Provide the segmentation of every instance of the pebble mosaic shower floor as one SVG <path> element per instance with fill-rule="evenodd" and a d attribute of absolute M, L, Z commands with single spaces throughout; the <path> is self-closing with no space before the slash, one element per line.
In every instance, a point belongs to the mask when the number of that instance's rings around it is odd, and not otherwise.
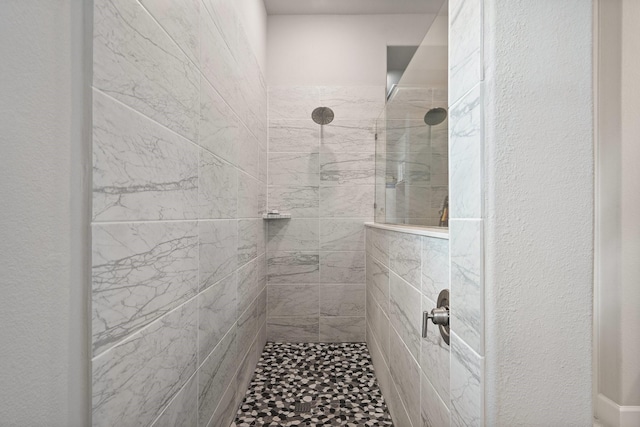
<path fill-rule="evenodd" d="M 393 426 L 391 419 L 376 379 L 368 350 L 365 343 L 267 343 L 232 427 L 287 426 Z"/>

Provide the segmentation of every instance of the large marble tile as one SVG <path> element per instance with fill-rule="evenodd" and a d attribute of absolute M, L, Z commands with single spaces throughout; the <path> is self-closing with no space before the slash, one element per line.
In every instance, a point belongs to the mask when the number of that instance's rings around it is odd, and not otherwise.
<path fill-rule="evenodd" d="M 310 86 L 272 86 L 268 88 L 269 117 L 275 119 L 295 119 L 310 120 L 312 111 L 320 105 L 320 93 L 318 87 Z"/>
<path fill-rule="evenodd" d="M 392 232 L 390 235 L 390 270 L 397 274 L 417 289 L 420 290 L 421 286 L 421 258 L 422 254 L 421 243 L 421 237 L 417 235 L 397 232 Z"/>
<path fill-rule="evenodd" d="M 449 345 L 445 343 L 439 331 L 438 326 L 430 322 L 428 326 L 427 338 L 420 338 L 421 347 L 420 360 L 421 369 L 437 392 L 441 399 L 448 403 L 450 395 L 449 389 L 450 379 L 450 349 Z M 436 307 L 436 303 L 423 296 L 422 301 L 422 311 L 430 311 Z"/>
<path fill-rule="evenodd" d="M 267 319 L 267 340 L 273 342 L 317 342 L 319 339 L 319 319 L 316 315 L 315 317 L 272 317 Z"/>
<path fill-rule="evenodd" d="M 375 120 L 381 113 L 384 107 L 385 101 L 385 90 L 384 86 L 322 86 L 320 89 L 320 100 L 323 106 L 327 106 L 333 110 L 336 118 L 344 119 Z"/>
<path fill-rule="evenodd" d="M 320 188 L 320 217 L 325 218 L 369 218 L 373 216 L 374 190 L 374 185 L 366 185 L 348 186 L 332 186 Z"/>
<path fill-rule="evenodd" d="M 435 302 L 441 290 L 450 288 L 449 283 L 449 240 L 423 236 L 422 239 L 422 294 Z"/>
<path fill-rule="evenodd" d="M 259 159 L 258 180 L 266 184 L 268 177 L 268 156 L 266 148 L 261 145 L 259 140 L 259 151 L 258 155 Z"/>
<path fill-rule="evenodd" d="M 319 282 L 319 253 L 317 252 L 273 252 L 268 254 L 267 267 L 267 279 L 269 283 L 315 283 Z"/>
<path fill-rule="evenodd" d="M 199 321 L 198 346 L 199 362 L 202 363 L 205 359 L 230 329 L 236 321 L 236 310 L 237 276 L 235 272 L 198 295 L 198 315 Z"/>
<path fill-rule="evenodd" d="M 450 202 L 450 218 L 482 218 L 482 201 L 483 197 L 482 190 L 482 121 L 481 102 L 482 92 L 480 86 L 476 86 L 457 103 L 451 110 L 450 147 L 450 159 L 451 163 L 450 186 L 451 195 Z"/>
<path fill-rule="evenodd" d="M 93 29 L 93 86 L 192 141 L 197 141 L 197 119 L 199 92 L 199 74 L 196 67 L 143 7 L 139 3 L 126 0 L 98 0 L 94 2 Z"/>
<path fill-rule="evenodd" d="M 92 231 L 92 346 L 94 356 L 106 350 L 141 328 L 159 318 L 196 294 L 198 287 L 198 239 L 196 222 L 158 222 L 154 223 L 124 223 L 104 225 L 94 225 Z"/>
<path fill-rule="evenodd" d="M 300 285 L 290 284 L 285 285 L 267 285 L 267 309 L 268 317 L 279 317 L 292 316 L 305 317 L 319 315 L 319 285 L 315 284 L 304 284 Z"/>
<path fill-rule="evenodd" d="M 294 218 L 317 218 L 319 215 L 319 188 L 316 186 L 301 187 L 293 185 L 285 186 L 270 186 L 268 191 L 269 193 L 269 209 L 275 209 L 281 212 L 291 213 Z"/>
<path fill-rule="evenodd" d="M 344 120 L 336 118 L 332 123 L 322 127 L 321 132 L 320 153 L 375 153 L 375 125 L 373 121 L 369 120 Z"/>
<path fill-rule="evenodd" d="M 238 392 L 237 387 L 237 381 L 232 381 L 225 392 L 210 420 L 206 427 L 229 427 L 235 418 L 238 406 L 236 401 L 236 397 Z"/>
<path fill-rule="evenodd" d="M 238 194 L 237 175 L 237 170 L 229 164 L 204 150 L 200 150 L 199 181 L 199 206 L 200 218 L 235 218 L 238 212 L 237 205 Z"/>
<path fill-rule="evenodd" d="M 366 315 L 368 324 L 371 329 L 367 332 L 372 332 L 379 347 L 382 356 L 388 364 L 389 359 L 389 344 L 390 322 L 389 318 L 385 314 L 379 304 L 374 298 L 371 292 L 367 292 L 367 310 Z"/>
<path fill-rule="evenodd" d="M 255 178 L 243 172 L 238 172 L 237 214 L 239 218 L 260 218 L 266 209 L 266 189 L 263 182 L 262 183 Z"/>
<path fill-rule="evenodd" d="M 484 354 L 484 319 L 483 312 L 484 308 L 483 269 L 483 248 L 482 244 L 483 220 L 450 220 L 451 267 L 451 328 L 462 339 L 466 342 L 479 354 Z"/>
<path fill-rule="evenodd" d="M 116 425 L 150 425 L 160 413 L 165 406 L 194 373 L 196 368 L 197 318 L 195 300 L 191 300 L 147 327 L 141 330 L 122 343 L 112 348 L 92 361 L 92 425 L 110 427 Z"/>
<path fill-rule="evenodd" d="M 478 355 L 470 348 L 453 332 L 451 336 L 451 378 L 450 382 L 451 400 L 451 426 L 484 426 L 483 402 L 484 384 L 484 359 Z"/>
<path fill-rule="evenodd" d="M 368 227 L 366 238 L 367 252 L 379 261 L 386 266 L 389 266 L 389 262 L 390 258 L 389 254 L 390 238 L 392 232 L 386 230 L 370 227 Z"/>
<path fill-rule="evenodd" d="M 234 110 L 238 116 L 242 114 L 240 101 L 239 88 L 240 79 L 239 68 L 222 34 L 212 21 L 208 13 L 200 13 L 200 19 L 201 41 L 200 64 L 202 75 L 215 89 L 220 95 Z"/>
<path fill-rule="evenodd" d="M 390 376 L 392 379 L 387 400 L 388 407 L 395 426 L 400 427 L 414 427 L 405 407 L 405 405 L 400 396 L 399 388 L 393 380 L 391 372 Z"/>
<path fill-rule="evenodd" d="M 238 167 L 248 174 L 257 179 L 259 172 L 259 145 L 255 136 L 247 129 L 245 125 L 241 125 L 240 128 L 239 137 L 237 141 L 238 151 L 239 154 L 236 163 Z"/>
<path fill-rule="evenodd" d="M 236 328 L 234 327 L 227 334 L 218 345 L 204 361 L 199 369 L 198 378 L 198 425 L 207 425 L 216 408 L 221 401 L 226 390 L 229 385 L 234 382 L 234 375 L 238 366 L 236 343 Z"/>
<path fill-rule="evenodd" d="M 257 299 L 255 299 L 244 312 L 238 314 L 237 329 L 237 357 L 239 361 L 245 356 L 250 349 L 254 341 L 258 331 L 257 316 Z"/>
<path fill-rule="evenodd" d="M 198 199 L 198 150 L 190 142 L 98 91 L 94 91 L 93 106 L 93 220 L 100 221 L 178 219 L 196 218 Z"/>
<path fill-rule="evenodd" d="M 367 286 L 375 299 L 381 307 L 385 313 L 389 314 L 389 294 L 390 280 L 388 268 L 372 257 L 368 254 L 366 261 L 366 280 Z"/>
<path fill-rule="evenodd" d="M 365 250 L 365 228 L 364 223 L 370 219 L 320 219 L 320 250 L 327 251 L 361 251 Z"/>
<path fill-rule="evenodd" d="M 366 326 L 365 317 L 333 317 L 320 317 L 319 326 L 319 340 L 322 342 L 365 342 L 365 332 Z"/>
<path fill-rule="evenodd" d="M 236 142 L 239 137 L 241 125 L 236 115 L 231 108 L 211 85 L 207 80 L 201 78 L 199 131 L 198 144 L 212 153 L 225 160 L 233 164 L 237 163 L 238 151 L 238 146 Z"/>
<path fill-rule="evenodd" d="M 201 12 L 201 2 L 198 0 L 190 0 L 178 3 L 168 0 L 140 0 L 140 2 L 188 57 L 193 63 L 197 65 L 199 60 L 200 44 L 199 23 L 199 15 Z"/>
<path fill-rule="evenodd" d="M 253 374 L 259 358 L 258 348 L 258 344 L 255 340 L 251 346 L 251 347 L 240 363 L 236 377 L 236 394 L 235 398 L 236 406 L 239 407 L 242 403 L 245 397 L 246 392 L 250 385 Z"/>
<path fill-rule="evenodd" d="M 377 381 L 388 407 L 389 404 L 388 399 L 391 393 L 391 381 L 388 366 L 386 360 L 383 356 L 378 339 L 371 332 L 370 325 L 368 322 L 366 334 L 367 346 L 370 353 Z"/>
<path fill-rule="evenodd" d="M 200 285 L 200 290 L 207 288 L 235 271 L 238 265 L 237 260 L 238 256 L 237 247 L 238 234 L 237 227 L 237 221 L 233 220 L 206 220 L 198 222 L 199 241 Z"/>
<path fill-rule="evenodd" d="M 421 412 L 422 426 L 427 427 L 450 427 L 450 413 L 446 403 L 442 400 L 425 375 L 421 375 L 421 376 L 421 396 L 422 400 L 421 405 Z"/>
<path fill-rule="evenodd" d="M 325 283 L 363 283 L 366 281 L 365 266 L 365 251 L 358 251 L 356 252 L 320 252 L 320 282 Z"/>
<path fill-rule="evenodd" d="M 261 264 L 264 258 L 260 257 L 248 263 L 244 266 L 238 269 L 237 300 L 237 313 L 241 314 L 246 310 L 261 291 L 260 274 Z"/>
<path fill-rule="evenodd" d="M 187 382 L 168 405 L 160 417 L 153 423 L 153 427 L 173 427 L 178 426 L 193 427 L 197 426 L 197 407 L 198 403 L 197 386 L 197 375 L 194 374 Z"/>
<path fill-rule="evenodd" d="M 303 120 L 290 120 L 284 119 L 280 120 L 276 119 L 271 120 L 269 124 L 269 151 L 274 153 L 278 152 L 301 153 L 318 153 L 320 148 L 320 137 L 321 127 L 307 117 Z"/>
<path fill-rule="evenodd" d="M 318 154 L 310 153 L 269 153 L 269 185 L 286 185 L 309 186 L 318 186 L 320 181 L 319 172 L 319 159 Z"/>
<path fill-rule="evenodd" d="M 267 291 L 266 286 L 260 293 L 257 300 L 257 316 L 258 328 L 266 326 L 267 308 Z"/>
<path fill-rule="evenodd" d="M 320 287 L 320 316 L 365 316 L 365 307 L 366 285 L 362 284 L 322 284 Z"/>
<path fill-rule="evenodd" d="M 241 266 L 254 259 L 260 254 L 264 254 L 266 245 L 265 236 L 265 227 L 263 219 L 249 219 L 247 220 L 238 220 L 238 246 L 237 253 L 238 265 Z"/>
<path fill-rule="evenodd" d="M 451 0 L 449 6 L 449 105 L 453 105 L 457 101 L 476 84 L 482 79 L 482 45 L 483 41 L 482 32 L 483 21 L 481 0 Z"/>
<path fill-rule="evenodd" d="M 410 352 L 414 359 L 420 360 L 420 343 L 422 314 L 421 305 L 421 297 L 419 292 L 396 274 L 392 272 L 390 279 L 390 318 L 391 324 Z"/>
<path fill-rule="evenodd" d="M 340 185 L 371 184 L 375 184 L 375 155 L 371 153 L 359 154 L 361 153 L 322 153 L 320 156 L 320 183 L 325 186 Z"/>
<path fill-rule="evenodd" d="M 318 250 L 319 244 L 319 219 L 294 219 L 287 220 L 268 221 L 267 243 L 267 247 L 270 252 L 279 251 L 309 251 Z"/>
<path fill-rule="evenodd" d="M 208 11 L 208 15 L 222 36 L 230 51 L 237 56 L 238 40 L 238 29 L 239 21 L 237 11 L 232 2 L 224 0 L 202 0 L 205 7 L 202 12 L 203 14 Z"/>
<path fill-rule="evenodd" d="M 420 425 L 421 412 L 420 391 L 420 369 L 416 362 L 398 335 L 391 330 L 390 337 L 390 371 L 407 414 L 411 422 L 415 426 Z"/>

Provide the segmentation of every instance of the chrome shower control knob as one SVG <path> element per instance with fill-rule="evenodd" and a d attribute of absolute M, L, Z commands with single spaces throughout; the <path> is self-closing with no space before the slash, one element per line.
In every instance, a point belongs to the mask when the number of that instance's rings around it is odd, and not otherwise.
<path fill-rule="evenodd" d="M 440 307 L 438 308 L 434 308 L 427 316 L 433 323 L 437 325 L 441 325 L 445 326 L 449 324 L 449 307 Z"/>
<path fill-rule="evenodd" d="M 427 311 L 423 312 L 422 329 L 422 337 L 427 338 L 428 323 L 430 319 L 434 324 L 439 326 L 440 333 L 445 343 L 449 344 L 449 293 L 447 289 L 441 291 L 438 298 L 438 307 L 433 309 L 429 312 Z"/>

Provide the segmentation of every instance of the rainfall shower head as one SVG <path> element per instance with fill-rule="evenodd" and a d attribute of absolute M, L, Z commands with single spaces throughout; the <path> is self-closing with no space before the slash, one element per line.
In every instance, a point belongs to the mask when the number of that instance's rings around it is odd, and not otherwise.
<path fill-rule="evenodd" d="M 424 116 L 424 121 L 428 126 L 432 126 L 440 124 L 447 118 L 447 110 L 440 107 L 430 109 Z"/>
<path fill-rule="evenodd" d="M 328 124 L 332 122 L 334 118 L 334 112 L 330 108 L 326 107 L 319 107 L 314 109 L 312 113 L 312 120 L 316 123 L 320 125 L 324 125 Z"/>

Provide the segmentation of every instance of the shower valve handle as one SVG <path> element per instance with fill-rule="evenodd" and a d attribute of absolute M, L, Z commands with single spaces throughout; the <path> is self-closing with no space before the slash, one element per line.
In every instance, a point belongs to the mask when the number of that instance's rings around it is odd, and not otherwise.
<path fill-rule="evenodd" d="M 423 324 L 422 337 L 426 339 L 427 335 L 428 323 L 429 319 L 436 325 L 447 326 L 449 323 L 449 310 L 448 306 L 444 306 L 432 309 L 430 313 L 427 311 L 423 312 Z"/>

